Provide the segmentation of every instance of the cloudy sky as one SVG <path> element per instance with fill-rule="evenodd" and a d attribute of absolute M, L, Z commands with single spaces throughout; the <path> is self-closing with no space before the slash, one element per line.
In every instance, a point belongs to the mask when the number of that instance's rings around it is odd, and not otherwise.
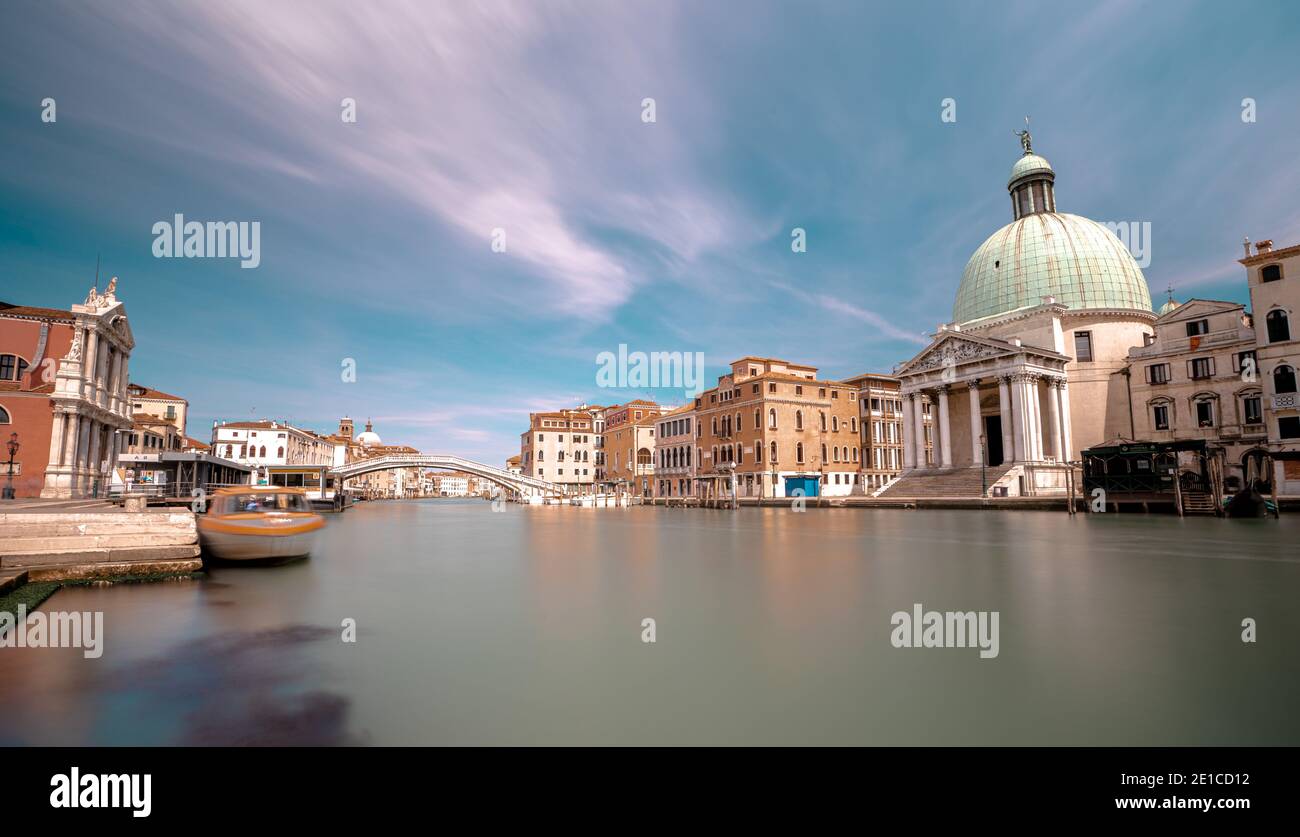
<path fill-rule="evenodd" d="M 191 400 L 191 434 L 205 439 L 212 420 L 269 416 L 328 431 L 342 414 L 372 419 L 384 440 L 496 462 L 515 452 L 529 410 L 649 396 L 680 404 L 682 392 L 598 389 L 596 354 L 616 350 L 704 352 L 708 381 L 745 353 L 818 364 L 827 378 L 891 369 L 947 319 L 966 258 L 1011 216 L 1005 178 L 1020 149 L 1013 132 L 1031 115 L 1035 148 L 1056 166 L 1058 208 L 1103 221 L 1149 221 L 1153 227 L 1148 281 L 1158 305 L 1172 282 L 1177 294 L 1247 301 L 1239 258 L 1242 235 L 1299 243 L 1300 3 L 1154 2 L 1049 3 L 565 2 L 227 2 L 3 3 L 0 15 L 0 300 L 63 308 L 85 297 L 100 257 L 103 281 L 116 274 L 137 340 L 132 379 Z M 179 213 L 191 220 L 260 221 L 261 265 L 249 271 L 231 259 L 154 259 L 152 225 Z M 794 227 L 807 230 L 807 253 L 790 250 Z M 55 99 L 57 122 L 41 121 L 43 99 Z M 356 123 L 341 119 L 343 98 L 356 100 Z M 956 100 L 956 122 L 941 121 L 943 99 Z M 1256 122 L 1242 121 L 1242 99 L 1256 100 Z M 342 380 L 343 359 L 356 360 L 356 382 Z M 643 99 L 655 99 L 655 122 L 643 122 Z M 506 252 L 491 249 L 495 229 L 505 230 Z"/>

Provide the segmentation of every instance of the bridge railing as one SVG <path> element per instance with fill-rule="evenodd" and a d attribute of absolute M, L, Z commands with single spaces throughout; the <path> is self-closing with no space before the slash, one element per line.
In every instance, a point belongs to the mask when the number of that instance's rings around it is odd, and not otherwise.
<path fill-rule="evenodd" d="M 329 471 L 333 476 L 345 479 L 374 471 L 400 467 L 417 467 L 446 468 L 464 471 L 488 478 L 494 478 L 517 489 L 522 488 L 554 494 L 567 494 L 566 487 L 543 479 L 518 474 L 453 455 L 421 454 L 388 454 L 380 457 L 356 461 Z"/>

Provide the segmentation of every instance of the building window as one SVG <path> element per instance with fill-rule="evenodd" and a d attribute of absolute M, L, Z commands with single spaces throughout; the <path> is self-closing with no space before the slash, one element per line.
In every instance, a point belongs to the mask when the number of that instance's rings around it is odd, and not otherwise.
<path fill-rule="evenodd" d="M 769 382 L 768 389 L 768 393 L 777 393 L 777 388 L 776 383 L 772 382 Z"/>
<path fill-rule="evenodd" d="M 1147 381 L 1151 384 L 1164 384 L 1169 382 L 1169 364 L 1156 364 L 1147 367 Z"/>
<path fill-rule="evenodd" d="M 802 442 L 796 443 L 796 462 L 802 464 L 804 461 L 803 446 Z"/>
<path fill-rule="evenodd" d="M 1093 358 L 1092 350 L 1091 335 L 1090 331 L 1077 331 L 1074 335 L 1076 360 L 1080 362 L 1091 362 Z"/>
<path fill-rule="evenodd" d="M 803 389 L 801 385 L 795 385 L 795 395 L 797 396 L 802 395 L 802 391 Z"/>
<path fill-rule="evenodd" d="M 1153 419 L 1155 431 L 1165 431 L 1169 430 L 1169 414 L 1168 405 L 1164 404 L 1153 405 Z"/>
<path fill-rule="evenodd" d="M 21 380 L 28 367 L 28 363 L 24 359 L 13 354 L 2 354 L 0 357 L 0 380 L 17 381 Z"/>
<path fill-rule="evenodd" d="M 1290 341 L 1288 314 L 1282 309 L 1276 309 L 1266 314 L 1266 329 L 1269 343 Z"/>
<path fill-rule="evenodd" d="M 775 408 L 771 408 L 769 411 L 769 429 L 777 430 L 777 414 Z"/>
<path fill-rule="evenodd" d="M 1214 418 L 1213 401 L 1207 398 L 1195 402 L 1197 425 L 1200 428 L 1205 428 L 1214 427 Z"/>
<path fill-rule="evenodd" d="M 1279 437 L 1285 439 L 1293 439 L 1300 438 L 1300 417 L 1291 416 L 1278 418 Z"/>
<path fill-rule="evenodd" d="M 1189 374 L 1192 379 L 1196 380 L 1207 379 L 1212 377 L 1214 373 L 1214 367 L 1213 358 L 1196 358 L 1189 361 Z"/>
<path fill-rule="evenodd" d="M 801 410 L 797 410 L 795 418 L 795 429 L 800 431 L 804 429 L 803 420 L 803 415 Z"/>
<path fill-rule="evenodd" d="M 1287 365 L 1283 365 L 1276 368 L 1273 374 L 1274 389 L 1275 394 L 1295 393 L 1297 391 L 1296 384 L 1296 378 L 1294 369 Z"/>
<path fill-rule="evenodd" d="M 1203 335 L 1208 333 L 1208 319 L 1202 319 L 1200 320 L 1191 321 L 1186 324 L 1186 332 L 1189 337 Z"/>
<path fill-rule="evenodd" d="M 1277 264 L 1263 266 L 1260 273 L 1262 282 L 1268 282 L 1277 281 L 1282 278 L 1282 273 L 1281 266 Z"/>
<path fill-rule="evenodd" d="M 1258 425 L 1263 423 L 1262 412 L 1262 398 L 1258 395 L 1245 396 L 1242 401 L 1243 411 L 1243 423 L 1247 425 Z"/>
<path fill-rule="evenodd" d="M 277 458 L 281 458 L 284 457 L 284 452 L 285 450 L 283 446 L 278 448 L 277 454 Z"/>
<path fill-rule="evenodd" d="M 778 462 L 778 450 L 776 441 L 772 441 L 770 444 L 770 462 L 774 464 Z"/>
<path fill-rule="evenodd" d="M 1234 372 L 1240 372 L 1249 365 L 1252 374 L 1257 368 L 1258 363 L 1255 350 L 1247 350 L 1234 354 Z"/>

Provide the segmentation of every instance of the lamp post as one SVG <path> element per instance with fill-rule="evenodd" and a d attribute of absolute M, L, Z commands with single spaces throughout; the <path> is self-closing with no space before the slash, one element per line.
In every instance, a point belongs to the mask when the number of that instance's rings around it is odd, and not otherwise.
<path fill-rule="evenodd" d="M 13 482 L 14 470 L 13 469 L 15 456 L 20 448 L 20 444 L 18 440 L 18 434 L 14 432 L 7 443 L 7 448 L 9 456 L 8 461 L 8 474 L 6 487 L 3 490 L 3 499 L 15 499 L 15 492 L 13 486 Z"/>
<path fill-rule="evenodd" d="M 987 494 L 986 473 L 987 454 L 986 451 L 986 438 L 985 434 L 981 434 L 979 438 L 980 445 L 981 467 L 981 481 L 982 489 L 981 496 L 983 497 Z"/>

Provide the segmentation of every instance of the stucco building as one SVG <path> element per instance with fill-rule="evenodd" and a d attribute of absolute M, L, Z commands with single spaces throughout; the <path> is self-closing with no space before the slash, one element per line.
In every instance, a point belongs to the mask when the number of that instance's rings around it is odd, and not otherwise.
<path fill-rule="evenodd" d="M 694 496 L 695 455 L 696 433 L 694 407 L 691 403 L 666 412 L 657 419 L 654 439 L 655 473 L 655 497 L 678 498 Z"/>
<path fill-rule="evenodd" d="M 64 310 L 0 303 L 0 434 L 5 442 L 16 432 L 20 446 L 16 459 L 15 496 L 75 498 L 105 494 L 122 444 L 118 432 L 132 427 L 127 389 L 129 359 L 135 344 L 123 303 L 116 298 L 116 277 L 101 294 L 93 287 L 83 302 Z"/>
<path fill-rule="evenodd" d="M 1297 372 L 1300 368 L 1300 336 L 1297 332 L 1297 313 L 1300 309 L 1300 244 L 1274 250 L 1270 240 L 1256 241 L 1253 254 L 1247 241 L 1245 257 L 1239 261 L 1246 268 L 1252 308 L 1256 325 L 1256 351 L 1258 375 L 1261 386 L 1267 439 L 1266 448 L 1273 463 L 1273 477 L 1276 491 L 1281 494 L 1300 495 L 1300 395 L 1297 391 Z"/>

